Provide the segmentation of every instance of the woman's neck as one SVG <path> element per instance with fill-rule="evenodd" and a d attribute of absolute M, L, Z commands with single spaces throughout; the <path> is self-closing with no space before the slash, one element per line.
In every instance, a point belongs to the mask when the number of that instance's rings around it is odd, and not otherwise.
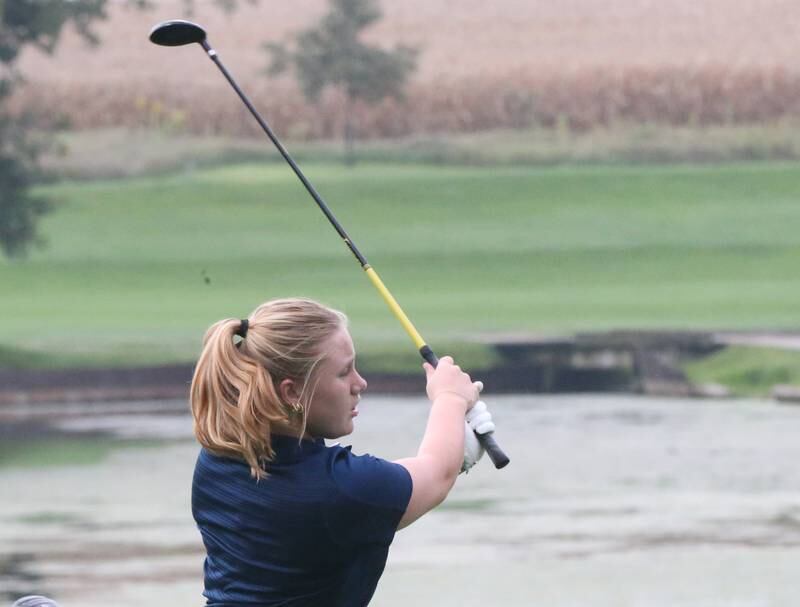
<path fill-rule="evenodd" d="M 292 437 L 304 440 L 315 440 L 316 438 L 309 433 L 303 426 L 301 423 L 287 423 L 285 424 L 273 424 L 270 433 L 276 435 Z"/>

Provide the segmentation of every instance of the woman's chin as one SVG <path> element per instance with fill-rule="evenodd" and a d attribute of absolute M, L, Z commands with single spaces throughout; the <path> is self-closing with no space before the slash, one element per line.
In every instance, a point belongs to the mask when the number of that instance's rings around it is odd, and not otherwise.
<path fill-rule="evenodd" d="M 346 436 L 350 435 L 354 430 L 354 424 L 352 419 L 347 421 L 347 423 L 343 429 L 342 433 L 339 436 L 340 438 Z"/>

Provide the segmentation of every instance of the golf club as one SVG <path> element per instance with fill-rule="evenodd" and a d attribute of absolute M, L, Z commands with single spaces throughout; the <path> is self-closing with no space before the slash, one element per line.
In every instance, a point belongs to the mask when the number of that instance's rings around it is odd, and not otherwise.
<path fill-rule="evenodd" d="M 377 274 L 357 248 L 316 190 L 305 176 L 266 122 L 260 115 L 221 62 L 216 52 L 208 43 L 205 30 L 197 24 L 183 20 L 169 20 L 156 25 L 150 32 L 149 39 L 155 44 L 165 46 L 181 46 L 196 43 L 200 44 L 222 73 L 272 142 L 303 184 L 321 210 L 355 257 L 392 312 L 405 329 L 418 349 L 421 356 L 435 368 L 438 363 L 438 358 L 416 329 Z M 491 433 L 476 435 L 496 468 L 502 468 L 508 464 L 510 460 L 500 448 Z"/>

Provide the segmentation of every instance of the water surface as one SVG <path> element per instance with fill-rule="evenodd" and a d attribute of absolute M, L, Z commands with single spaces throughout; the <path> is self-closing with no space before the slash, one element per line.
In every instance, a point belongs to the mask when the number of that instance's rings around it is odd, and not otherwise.
<path fill-rule="evenodd" d="M 397 535 L 373 607 L 437 606 L 660 607 L 794 607 L 800 586 L 800 440 L 800 408 L 757 401 L 716 402 L 613 396 L 492 397 L 499 440 L 513 460 L 506 469 L 496 472 L 486 460 L 460 480 L 444 505 Z M 188 509 L 190 480 L 197 449 L 182 402 L 97 406 L 90 415 L 80 406 L 63 414 L 64 408 L 3 410 L 4 436 L 0 459 L 0 597 L 10 600 L 15 593 L 48 592 L 68 607 L 155 605 L 201 606 L 203 550 Z M 428 410 L 423 399 L 365 398 L 354 435 L 343 442 L 361 451 L 393 459 L 414 453 Z"/>

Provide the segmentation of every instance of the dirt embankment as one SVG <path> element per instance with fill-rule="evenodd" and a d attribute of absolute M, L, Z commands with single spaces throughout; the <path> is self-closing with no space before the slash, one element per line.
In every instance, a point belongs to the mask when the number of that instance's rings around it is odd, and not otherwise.
<path fill-rule="evenodd" d="M 731 345 L 743 345 L 800 350 L 800 334 L 769 332 L 618 331 L 598 334 L 581 334 L 569 337 L 541 339 L 521 338 L 493 343 L 501 357 L 501 364 L 489 369 L 472 369 L 473 375 L 482 379 L 491 393 L 621 392 L 685 396 L 719 396 L 724 394 L 704 393 L 701 387 L 693 386 L 680 369 L 680 361 L 690 357 L 704 356 Z M 187 399 L 193 368 L 188 364 L 122 369 L 0 370 L 0 405 Z M 424 394 L 424 378 L 419 374 L 366 373 L 371 392 L 387 394 Z"/>
<path fill-rule="evenodd" d="M 0 406 L 11 405 L 46 403 L 84 404 L 94 402 L 133 401 L 187 399 L 193 370 L 191 365 L 166 365 L 154 367 L 99 369 L 31 370 L 0 370 Z M 425 387 L 424 377 L 419 373 L 366 373 L 371 393 L 390 394 L 423 394 Z M 476 376 L 480 376 L 496 392 L 515 392 L 536 391 L 536 386 L 526 368 L 512 366 L 476 371 Z"/>

